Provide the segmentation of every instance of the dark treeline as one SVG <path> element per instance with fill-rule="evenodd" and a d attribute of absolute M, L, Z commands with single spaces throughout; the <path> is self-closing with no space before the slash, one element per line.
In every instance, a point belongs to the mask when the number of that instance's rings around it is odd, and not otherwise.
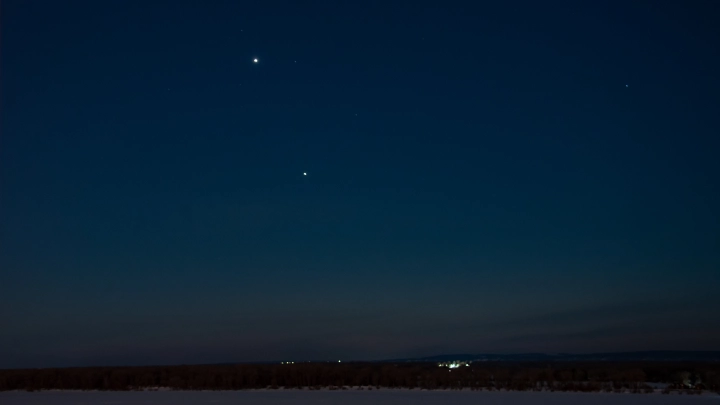
<path fill-rule="evenodd" d="M 431 363 L 307 363 L 284 365 L 203 365 L 124 367 L 107 367 L 0 370 L 0 391 L 15 390 L 136 390 L 157 387 L 181 390 L 233 390 L 266 388 L 341 389 L 360 387 L 364 389 L 383 388 L 435 389 L 536 390 L 631 392 L 653 392 L 646 382 L 670 383 L 670 388 L 690 392 L 704 389 L 720 392 L 720 363 L 710 363 L 488 363 L 482 362 L 450 369 Z"/>

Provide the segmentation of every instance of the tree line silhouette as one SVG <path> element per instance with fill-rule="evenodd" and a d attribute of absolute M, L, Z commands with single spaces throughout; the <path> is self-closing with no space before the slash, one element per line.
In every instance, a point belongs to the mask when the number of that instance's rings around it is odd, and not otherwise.
<path fill-rule="evenodd" d="M 0 370 L 0 391 L 17 390 L 136 390 L 158 388 L 181 390 L 230 390 L 278 388 L 303 389 L 365 389 L 382 388 L 506 390 L 534 390 L 599 392 L 653 392 L 647 381 L 669 384 L 666 393 L 673 389 L 689 392 L 706 389 L 720 392 L 720 363 L 570 363 L 558 362 L 545 364 L 531 363 L 499 363 L 477 362 L 468 366 L 451 369 L 440 367 L 435 363 L 325 363 L 208 365 L 125 367 L 103 367 Z M 691 378 L 698 383 L 688 386 L 687 381 Z"/>

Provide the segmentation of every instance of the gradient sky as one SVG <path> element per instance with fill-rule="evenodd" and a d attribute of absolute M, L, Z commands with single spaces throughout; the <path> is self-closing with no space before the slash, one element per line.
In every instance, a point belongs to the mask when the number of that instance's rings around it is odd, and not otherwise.
<path fill-rule="evenodd" d="M 0 367 L 21 367 L 327 359 L 378 359 L 466 352 L 584 352 L 667 349 L 720 350 L 720 54 L 717 1 L 307 1 L 104 1 L 3 0 L 1 12 L 0 233 Z"/>

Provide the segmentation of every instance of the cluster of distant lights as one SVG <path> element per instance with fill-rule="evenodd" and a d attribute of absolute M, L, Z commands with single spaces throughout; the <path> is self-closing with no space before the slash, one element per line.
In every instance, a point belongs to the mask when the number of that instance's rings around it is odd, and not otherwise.
<path fill-rule="evenodd" d="M 441 367 L 447 367 L 451 369 L 458 368 L 461 366 L 469 366 L 469 362 L 448 362 L 444 363 L 438 363 L 438 366 Z"/>
<path fill-rule="evenodd" d="M 295 364 L 295 362 L 293 361 L 290 361 L 286 362 L 282 362 L 280 363 L 284 365 L 289 364 Z M 338 360 L 338 363 L 341 363 L 341 360 Z"/>

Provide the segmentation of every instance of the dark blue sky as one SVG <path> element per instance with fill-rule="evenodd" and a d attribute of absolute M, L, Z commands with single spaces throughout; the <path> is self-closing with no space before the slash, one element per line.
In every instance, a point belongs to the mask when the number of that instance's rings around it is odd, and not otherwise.
<path fill-rule="evenodd" d="M 502 1 L 492 5 L 475 1 L 96 1 L 4 0 L 1 8 L 0 261 L 0 367 L 324 359 L 374 359 L 458 352 L 580 352 L 667 349 L 720 350 L 720 158 L 720 31 L 715 24 L 720 8 L 715 1 Z"/>

